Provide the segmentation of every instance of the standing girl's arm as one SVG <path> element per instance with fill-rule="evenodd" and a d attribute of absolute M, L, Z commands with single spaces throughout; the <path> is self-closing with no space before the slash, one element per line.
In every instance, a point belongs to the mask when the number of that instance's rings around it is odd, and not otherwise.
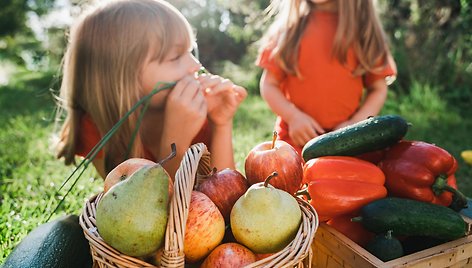
<path fill-rule="evenodd" d="M 211 150 L 211 165 L 219 170 L 226 168 L 236 169 L 235 168 L 234 158 L 233 154 L 232 131 L 232 121 L 227 124 L 223 125 L 219 125 L 211 124 L 212 131 Z"/>
<path fill-rule="evenodd" d="M 280 89 L 279 82 L 276 77 L 270 71 L 264 70 L 260 83 L 260 89 L 261 95 L 268 104 L 272 111 L 281 117 L 289 125 L 289 136 L 296 145 L 303 146 L 311 139 L 325 132 L 323 128 L 311 117 L 298 109 L 295 105 L 288 100 L 286 98 Z"/>
<path fill-rule="evenodd" d="M 208 110 L 208 117 L 212 131 L 211 150 L 211 165 L 219 170 L 226 168 L 235 168 L 232 138 L 233 118 L 240 104 L 245 98 L 247 94 L 246 90 L 239 86 L 233 84 L 230 80 L 214 75 L 209 75 L 203 74 L 199 78 L 207 100 Z"/>
<path fill-rule="evenodd" d="M 342 123 L 335 127 L 335 130 L 346 126 L 366 119 L 371 116 L 375 116 L 379 114 L 386 100 L 387 96 L 387 85 L 385 79 L 379 79 L 371 84 L 367 89 L 366 95 L 362 105 L 359 108 L 351 117 L 349 120 Z"/>

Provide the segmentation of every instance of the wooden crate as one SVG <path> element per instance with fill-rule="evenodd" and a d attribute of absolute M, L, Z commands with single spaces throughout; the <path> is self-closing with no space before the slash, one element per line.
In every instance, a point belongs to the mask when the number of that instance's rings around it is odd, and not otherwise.
<path fill-rule="evenodd" d="M 313 267 L 320 268 L 337 268 L 341 267 L 346 268 L 397 267 L 431 268 L 446 267 L 472 267 L 472 236 L 469 230 L 469 235 L 459 239 L 452 241 L 421 251 L 399 258 L 386 262 L 382 261 L 348 238 L 344 235 L 325 223 L 321 223 L 316 233 L 314 241 L 312 245 L 313 253 Z"/>

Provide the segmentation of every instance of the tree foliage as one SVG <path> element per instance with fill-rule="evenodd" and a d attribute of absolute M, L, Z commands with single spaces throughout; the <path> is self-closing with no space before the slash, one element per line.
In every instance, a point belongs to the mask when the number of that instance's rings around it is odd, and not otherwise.
<path fill-rule="evenodd" d="M 451 0 L 447 1 L 437 0 L 390 0 L 383 1 L 381 17 L 385 25 L 385 29 L 391 40 L 395 59 L 399 65 L 399 78 L 395 86 L 402 91 L 408 91 L 414 81 L 435 86 L 442 90 L 444 95 L 459 104 L 467 105 L 472 99 L 472 4 L 467 0 Z"/>
<path fill-rule="evenodd" d="M 399 72 L 397 81 L 392 88 L 397 91 L 407 93 L 414 82 L 418 82 L 439 88 L 445 96 L 458 103 L 470 103 L 472 98 L 472 5 L 469 0 L 377 0 L 381 18 L 390 41 Z M 255 44 L 269 24 L 262 19 L 266 8 L 270 0 L 235 0 L 231 1 L 217 0 L 168 0 L 186 16 L 196 31 L 198 40 L 200 61 L 212 72 L 222 74 L 242 83 L 249 88 L 251 92 L 256 92 L 260 70 L 253 64 L 258 50 Z M 50 59 L 47 66 L 40 66 L 40 70 L 47 69 L 57 69 L 65 44 L 65 29 L 59 27 L 47 29 L 47 42 L 38 40 L 27 21 L 29 15 L 34 14 L 39 17 L 48 13 L 54 6 L 54 0 L 3 0 L 0 4 L 0 59 L 7 59 L 21 66 L 26 65 L 27 61 L 40 62 L 46 58 Z M 70 0 L 72 5 L 77 6 L 86 1 Z"/>

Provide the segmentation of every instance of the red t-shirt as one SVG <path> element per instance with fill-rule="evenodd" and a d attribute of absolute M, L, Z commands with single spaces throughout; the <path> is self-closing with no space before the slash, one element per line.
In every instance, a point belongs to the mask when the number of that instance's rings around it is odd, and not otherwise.
<path fill-rule="evenodd" d="M 76 155 L 80 156 L 85 157 L 100 140 L 102 138 L 100 134 L 98 129 L 90 116 L 86 114 L 81 118 L 81 124 L 79 141 L 77 145 Z M 195 138 L 193 139 L 192 144 L 203 142 L 209 147 L 211 138 L 211 131 L 207 120 L 202 128 Z M 145 150 L 145 158 L 153 161 L 157 161 L 149 150 Z M 103 151 L 100 151 L 96 157 L 101 159 L 103 156 Z"/>
<path fill-rule="evenodd" d="M 331 130 L 337 125 L 349 119 L 360 105 L 363 89 L 369 87 L 373 82 L 396 74 L 396 68 L 393 62 L 389 64 L 379 72 L 373 73 L 367 73 L 362 76 L 354 76 L 353 72 L 359 64 L 352 47 L 348 50 L 347 63 L 343 65 L 332 55 L 331 51 L 337 27 L 338 18 L 336 13 L 321 11 L 313 11 L 304 32 L 300 43 L 298 61 L 298 65 L 302 78 L 285 73 L 271 56 L 272 47 L 267 47 L 256 61 L 257 65 L 272 73 L 280 83 L 281 89 L 287 99 L 302 111 L 313 118 L 326 130 Z M 284 140 L 293 145 L 289 137 L 287 124 L 278 116 L 275 129 L 278 133 L 280 139 Z"/>

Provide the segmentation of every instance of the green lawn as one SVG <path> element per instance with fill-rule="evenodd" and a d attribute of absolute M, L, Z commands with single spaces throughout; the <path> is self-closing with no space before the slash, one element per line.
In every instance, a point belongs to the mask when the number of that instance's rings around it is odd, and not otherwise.
<path fill-rule="evenodd" d="M 0 264 L 16 244 L 30 231 L 45 220 L 66 190 L 54 196 L 61 183 L 71 174 L 73 167 L 67 167 L 54 157 L 51 141 L 53 131 L 54 105 L 47 84 L 36 82 L 33 78 L 24 83 L 17 83 L 15 88 L 0 87 L 0 228 Z M 467 196 L 472 196 L 471 167 L 465 165 L 460 156 L 460 152 L 465 149 L 472 149 L 470 134 L 472 128 L 471 111 L 465 112 L 442 101 L 432 88 L 416 86 L 408 96 L 399 96 L 391 93 L 383 113 L 396 113 L 405 117 L 412 125 L 407 135 L 407 139 L 416 139 L 434 143 L 450 151 L 459 161 L 460 170 L 457 174 L 459 187 Z M 244 171 L 244 157 L 254 145 L 270 139 L 274 117 L 260 97 L 250 96 L 236 116 L 234 133 L 235 155 L 238 170 Z M 85 172 L 63 204 L 59 211 L 54 217 L 68 213 L 79 214 L 86 199 L 101 191 L 102 179 L 95 179 L 95 173 L 91 168 Z"/>

